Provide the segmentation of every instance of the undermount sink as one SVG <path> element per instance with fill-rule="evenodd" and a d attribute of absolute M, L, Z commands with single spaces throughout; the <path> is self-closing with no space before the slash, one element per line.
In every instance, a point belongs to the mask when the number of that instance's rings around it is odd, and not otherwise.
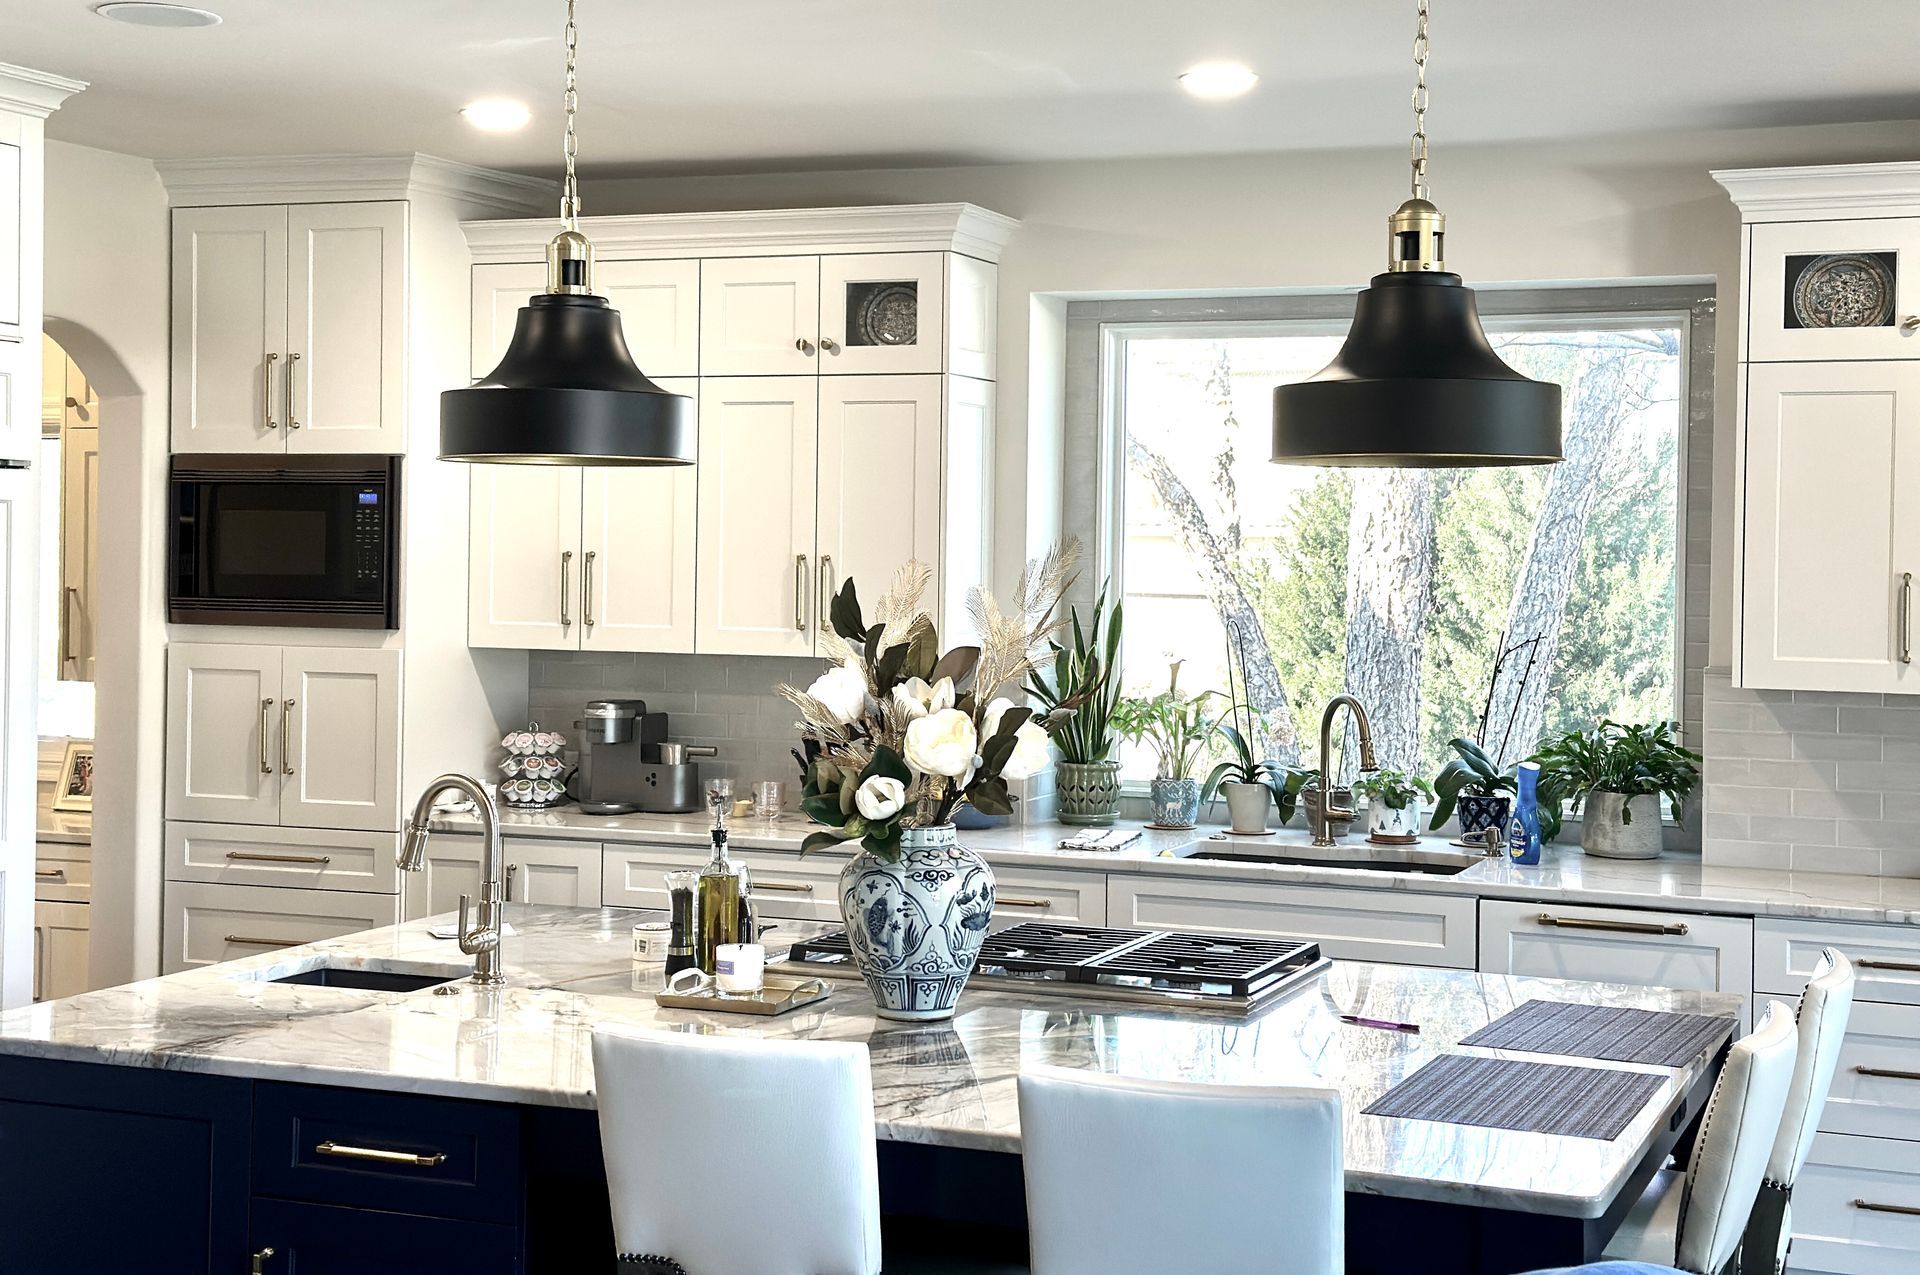
<path fill-rule="evenodd" d="M 1180 856 L 1189 859 L 1380 871 L 1421 875 L 1451 876 L 1461 873 L 1485 858 L 1479 851 L 1464 851 L 1441 842 L 1401 847 L 1375 845 L 1362 840 L 1325 847 L 1314 846 L 1308 841 L 1293 842 L 1275 841 L 1220 842 L 1209 839 L 1188 847 Z"/>
<path fill-rule="evenodd" d="M 405 993 L 419 991 L 456 982 L 466 975 L 438 970 L 424 972 L 375 969 L 322 964 L 310 968 L 265 980 L 277 984 Z"/>

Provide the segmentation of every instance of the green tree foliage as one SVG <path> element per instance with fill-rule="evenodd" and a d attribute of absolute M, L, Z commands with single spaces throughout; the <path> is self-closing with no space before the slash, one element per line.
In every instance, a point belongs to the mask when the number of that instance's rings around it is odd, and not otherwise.
<path fill-rule="evenodd" d="M 1346 613 L 1346 560 L 1352 487 L 1341 470 L 1327 470 L 1302 495 L 1285 520 L 1278 535 L 1249 544 L 1242 556 L 1243 580 L 1279 667 L 1285 670 L 1298 719 L 1313 722 L 1327 699 L 1343 690 Z"/>

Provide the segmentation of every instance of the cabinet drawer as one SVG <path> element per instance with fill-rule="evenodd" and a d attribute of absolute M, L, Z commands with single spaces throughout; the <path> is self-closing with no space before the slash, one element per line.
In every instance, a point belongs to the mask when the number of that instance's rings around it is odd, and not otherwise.
<path fill-rule="evenodd" d="M 1791 1272 L 1833 1275 L 1910 1275 L 1920 1268 L 1920 1146 L 1897 1140 L 1822 1134 L 1815 1138 L 1808 1161 L 1795 1185 L 1792 1208 L 1793 1239 L 1788 1264 Z"/>
<path fill-rule="evenodd" d="M 511 1223 L 518 1221 L 519 1137 L 518 1110 L 512 1106 L 366 1091 L 262 1083 L 256 1089 L 254 1127 L 254 1189 L 256 1194 L 434 1216 Z"/>
<path fill-rule="evenodd" d="M 745 862 L 750 869 L 752 896 L 759 915 L 763 918 L 839 922 L 838 876 L 850 857 L 844 854 L 823 853 L 805 856 L 760 850 L 736 851 L 734 857 Z"/>
<path fill-rule="evenodd" d="M 91 886 L 91 859 L 49 858 L 45 852 L 50 849 L 71 849 L 64 846 L 50 847 L 43 844 L 35 861 L 34 897 L 40 901 L 82 903 L 90 902 Z"/>
<path fill-rule="evenodd" d="M 1854 1002 L 1829 1096 L 1818 1126 L 1823 1132 L 1920 1140 L 1920 1007 Z M 1919 1144 L 1913 1150 L 1916 1165 L 1920 1165 Z"/>
<path fill-rule="evenodd" d="M 1473 898 L 1386 891 L 1373 892 L 1338 888 L 1211 880 L 1203 878 L 1138 876 L 1110 874 L 1106 925 L 1163 929 L 1190 929 L 1285 937 L 1317 941 L 1326 955 L 1334 958 L 1474 969 L 1476 919 Z"/>
<path fill-rule="evenodd" d="M 1107 875 L 1100 872 L 1005 866 L 994 866 L 996 902 L 992 925 L 997 929 L 1028 921 L 1053 921 L 1105 925 L 1107 912 Z"/>
<path fill-rule="evenodd" d="M 250 1253 L 271 1249 L 274 1255 L 261 1268 L 269 1275 L 290 1271 L 302 1275 L 364 1275 L 371 1271 L 457 1271 L 461 1275 L 515 1275 L 525 1269 L 521 1259 L 522 1237 L 513 1227 L 453 1219 L 258 1198 L 252 1200 L 249 1213 Z"/>
<path fill-rule="evenodd" d="M 505 837 L 503 843 L 505 862 L 504 892 L 507 903 L 576 907 L 599 907 L 602 890 L 601 843 L 532 837 Z M 479 899 L 485 843 L 479 836 L 437 833 L 430 837 L 422 871 L 408 874 L 403 882 L 404 914 L 409 920 L 454 910 L 462 894 Z"/>
<path fill-rule="evenodd" d="M 168 882 L 165 887 L 163 934 L 163 973 L 168 973 L 394 924 L 398 921 L 398 897 L 392 895 L 189 882 Z"/>
<path fill-rule="evenodd" d="M 666 910 L 670 906 L 663 874 L 678 870 L 698 870 L 709 857 L 708 848 L 700 846 L 617 846 L 609 843 L 605 848 L 602 864 L 602 901 L 604 906 Z"/>
<path fill-rule="evenodd" d="M 1823 947 L 1832 946 L 1846 955 L 1856 967 L 1855 999 L 1920 1006 L 1920 927 L 1759 918 L 1755 923 L 1754 984 L 1759 991 L 1797 998 L 1810 976 Z"/>
<path fill-rule="evenodd" d="M 165 848 L 168 880 L 316 889 L 327 889 L 391 894 L 396 891 L 399 835 L 395 833 L 170 822 L 166 826 Z"/>
<path fill-rule="evenodd" d="M 1485 899 L 1480 905 L 1480 969 L 1484 972 L 1750 995 L 1753 958 L 1752 924 L 1748 919 Z"/>

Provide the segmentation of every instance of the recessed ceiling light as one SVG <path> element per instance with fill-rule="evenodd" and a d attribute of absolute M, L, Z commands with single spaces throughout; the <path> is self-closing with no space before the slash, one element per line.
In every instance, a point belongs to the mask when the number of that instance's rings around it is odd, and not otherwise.
<path fill-rule="evenodd" d="M 1207 100 L 1222 100 L 1237 97 L 1251 90 L 1258 81 L 1260 76 L 1243 64 L 1229 61 L 1214 61 L 1196 65 L 1179 76 L 1179 82 L 1193 96 Z"/>
<path fill-rule="evenodd" d="M 477 100 L 461 108 L 460 114 L 473 126 L 484 131 L 503 132 L 516 130 L 526 125 L 530 118 L 529 108 L 523 103 L 515 100 L 494 98 Z"/>
<path fill-rule="evenodd" d="M 93 10 L 98 16 L 123 23 L 145 27 L 178 29 L 215 26 L 223 20 L 218 14 L 202 9 L 181 5 L 134 0 L 116 0 L 116 2 L 99 4 Z"/>

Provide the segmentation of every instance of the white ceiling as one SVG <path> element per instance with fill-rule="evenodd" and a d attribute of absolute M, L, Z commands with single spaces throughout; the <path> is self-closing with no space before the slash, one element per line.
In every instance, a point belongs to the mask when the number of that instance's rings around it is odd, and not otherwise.
<path fill-rule="evenodd" d="M 598 173 L 964 163 L 1397 145 L 1406 137 L 1412 3 L 1379 0 L 579 0 L 582 164 Z M 0 0 L 0 59 L 87 80 L 93 85 L 49 121 L 53 137 L 153 157 L 419 150 L 477 163 L 548 173 L 557 153 L 561 0 L 193 0 L 226 18 L 211 30 L 151 30 L 104 21 L 90 12 L 94 0 Z M 1920 118 L 1920 0 L 1439 0 L 1433 20 L 1431 133 L 1436 145 L 1702 128 Z M 1173 83 L 1185 65 L 1215 56 L 1243 59 L 1264 76 L 1254 94 L 1229 104 L 1191 101 Z M 492 95 L 523 97 L 534 122 L 518 135 L 477 134 L 455 114 L 467 99 Z"/>

